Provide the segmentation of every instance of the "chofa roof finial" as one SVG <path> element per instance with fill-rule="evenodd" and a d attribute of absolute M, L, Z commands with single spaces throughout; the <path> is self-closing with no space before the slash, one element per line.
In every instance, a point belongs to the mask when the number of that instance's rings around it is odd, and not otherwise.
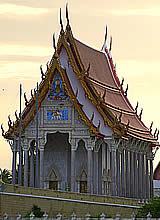
<path fill-rule="evenodd" d="M 62 16 L 61 11 L 61 7 L 60 10 L 60 21 L 61 29 L 61 33 L 64 33 L 63 27 Z"/>
<path fill-rule="evenodd" d="M 72 29 L 70 27 L 69 19 L 68 6 L 68 2 L 66 5 L 66 14 L 67 24 L 66 29 L 68 30 Z"/>
<path fill-rule="evenodd" d="M 101 50 L 104 50 L 106 45 L 107 39 L 107 26 L 106 24 L 105 34 L 104 43 Z"/>

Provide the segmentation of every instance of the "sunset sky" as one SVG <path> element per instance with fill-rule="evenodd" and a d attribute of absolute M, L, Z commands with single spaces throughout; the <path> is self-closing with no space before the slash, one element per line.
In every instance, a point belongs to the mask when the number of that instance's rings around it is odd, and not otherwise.
<path fill-rule="evenodd" d="M 159 96 L 160 92 L 160 0 L 149 1 L 143 0 L 136 0 L 132 1 L 126 0 L 88 0 L 84 1 L 74 0 L 68 0 L 69 7 L 70 21 L 74 36 L 94 48 L 100 50 L 103 44 L 106 24 L 108 25 L 108 46 L 111 34 L 113 39 L 112 50 L 112 55 L 117 68 L 117 73 L 120 79 L 125 78 L 125 88 L 127 83 L 129 84 L 128 96 L 133 106 L 136 106 L 136 102 L 139 101 L 139 110 L 144 109 L 142 118 L 146 125 L 150 126 L 151 121 L 155 122 L 153 128 L 160 128 L 160 100 Z M 40 72 L 39 67 L 41 64 L 45 67 L 47 62 L 51 57 L 53 53 L 52 42 L 52 35 L 55 31 L 57 38 L 60 29 L 59 20 L 59 8 L 62 7 L 63 19 L 65 25 L 65 0 L 0 0 L 0 123 L 3 123 L 5 130 L 7 130 L 8 114 L 15 120 L 14 114 L 15 110 L 19 109 L 19 84 L 23 83 L 23 89 L 30 98 L 30 89 L 35 88 L 37 81 L 40 81 Z M 11 169 L 11 151 L 7 142 L 0 135 L 0 167 Z M 160 159 L 160 149 L 154 161 L 154 167 Z"/>

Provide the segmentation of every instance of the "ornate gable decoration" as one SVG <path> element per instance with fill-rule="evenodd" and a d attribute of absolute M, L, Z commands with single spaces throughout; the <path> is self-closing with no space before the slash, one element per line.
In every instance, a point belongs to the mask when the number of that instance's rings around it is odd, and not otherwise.
<path fill-rule="evenodd" d="M 54 77 L 53 80 L 52 85 L 51 83 L 50 88 L 48 94 L 48 100 L 65 100 L 69 97 L 66 94 L 63 84 L 62 78 L 61 77 L 59 73 L 57 72 Z"/>

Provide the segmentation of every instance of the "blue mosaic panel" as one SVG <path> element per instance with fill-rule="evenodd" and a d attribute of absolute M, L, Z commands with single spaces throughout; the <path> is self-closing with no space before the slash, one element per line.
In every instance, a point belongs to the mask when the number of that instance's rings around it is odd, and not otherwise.
<path fill-rule="evenodd" d="M 58 109 L 48 110 L 47 113 L 47 120 L 51 121 L 51 120 L 55 121 L 56 120 L 68 120 L 68 108 L 63 108 L 65 109 Z"/>
<path fill-rule="evenodd" d="M 64 90 L 62 79 L 59 73 L 57 73 L 54 77 L 53 82 L 52 82 L 50 90 L 48 94 L 48 99 L 51 100 L 63 100 L 67 98 L 67 96 Z"/>

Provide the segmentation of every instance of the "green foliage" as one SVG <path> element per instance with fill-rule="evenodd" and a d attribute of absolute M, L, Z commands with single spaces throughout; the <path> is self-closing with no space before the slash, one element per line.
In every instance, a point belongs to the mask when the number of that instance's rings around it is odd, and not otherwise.
<path fill-rule="evenodd" d="M 3 169 L 2 172 L 2 180 L 4 183 L 11 184 L 12 180 L 12 175 L 10 171 L 6 169 Z"/>
<path fill-rule="evenodd" d="M 28 215 L 24 216 L 28 218 L 32 212 L 35 216 L 35 217 L 39 218 L 43 217 L 44 212 L 41 210 L 41 208 L 36 205 L 33 205 L 31 212 L 30 212 L 26 214 Z"/>
<path fill-rule="evenodd" d="M 147 216 L 150 211 L 151 214 L 153 219 L 154 218 L 160 218 L 160 198 L 156 197 L 152 199 L 149 203 L 142 206 L 139 210 L 136 217 L 138 218 L 142 218 Z"/>

